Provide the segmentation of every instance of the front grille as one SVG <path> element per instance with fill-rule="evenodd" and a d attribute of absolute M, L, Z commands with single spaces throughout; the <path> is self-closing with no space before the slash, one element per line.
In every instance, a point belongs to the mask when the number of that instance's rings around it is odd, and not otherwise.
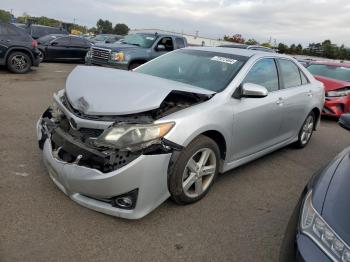
<path fill-rule="evenodd" d="M 92 47 L 91 50 L 91 56 L 93 60 L 106 61 L 108 61 L 110 57 L 111 50 L 102 48 L 94 47 Z"/>

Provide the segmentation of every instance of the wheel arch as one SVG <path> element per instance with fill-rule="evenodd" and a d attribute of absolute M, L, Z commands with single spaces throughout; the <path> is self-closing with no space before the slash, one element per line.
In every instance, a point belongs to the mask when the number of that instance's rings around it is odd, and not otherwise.
<path fill-rule="evenodd" d="M 314 113 L 315 117 L 315 122 L 316 124 L 314 126 L 314 130 L 316 130 L 318 126 L 320 120 L 321 114 L 321 112 L 319 108 L 315 107 L 310 111 Z"/>
<path fill-rule="evenodd" d="M 13 47 L 9 49 L 6 53 L 5 58 L 6 63 L 8 59 L 8 57 L 9 57 L 11 53 L 16 52 L 22 52 L 28 55 L 31 60 L 32 65 L 34 62 L 34 58 L 32 53 L 29 49 L 21 47 Z"/>

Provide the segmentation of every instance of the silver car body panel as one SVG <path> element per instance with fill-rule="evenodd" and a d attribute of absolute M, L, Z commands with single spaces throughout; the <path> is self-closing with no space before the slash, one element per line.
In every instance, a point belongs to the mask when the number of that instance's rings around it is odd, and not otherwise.
<path fill-rule="evenodd" d="M 172 91 L 179 91 L 206 94 L 213 94 L 214 92 L 189 85 L 173 81 L 123 70 L 117 70 L 109 68 L 90 66 L 77 66 L 68 77 L 66 85 L 66 90 L 67 96 L 71 104 L 75 109 L 80 110 L 85 114 L 90 115 L 123 115 L 137 113 L 147 111 L 158 108 L 167 95 Z"/>
<path fill-rule="evenodd" d="M 199 135 L 209 131 L 214 131 L 222 135 L 225 141 L 226 156 L 223 160 L 219 171 L 224 172 L 246 163 L 298 140 L 298 133 L 304 120 L 313 109 L 322 110 L 324 99 L 324 87 L 307 70 L 291 57 L 277 54 L 257 51 L 221 48 L 191 48 L 195 49 L 244 55 L 250 58 L 225 90 L 216 94 L 209 100 L 194 105 L 166 116 L 155 121 L 157 123 L 172 121 L 176 123 L 172 130 L 164 137 L 168 140 L 185 147 L 195 138 Z M 55 183 L 68 195 L 79 204 L 107 214 L 134 219 L 142 217 L 159 205 L 170 195 L 167 186 L 168 166 L 172 154 L 163 154 L 151 156 L 142 155 L 138 158 L 122 168 L 109 173 L 102 173 L 98 170 L 61 162 L 53 157 L 49 141 L 50 137 L 46 142 L 44 148 L 44 161 L 54 172 L 57 176 Z M 118 115 L 152 109 L 158 106 L 169 92 L 176 90 L 206 94 L 213 92 L 171 81 L 150 77 L 146 75 L 124 72 L 120 74 L 114 69 L 88 67 L 87 71 L 80 67 L 67 80 L 66 94 L 72 103 L 78 100 L 82 95 L 91 106 L 87 112 L 101 115 L 106 114 Z M 292 60 L 308 78 L 310 83 L 305 85 L 271 92 L 264 98 L 242 98 L 238 99 L 231 97 L 254 64 L 262 58 L 279 58 Z M 85 196 L 100 197 L 108 197 L 124 193 L 137 187 L 141 190 L 135 210 L 123 210 L 112 207 Z M 84 127 L 105 129 L 114 122 L 89 120 L 77 117 L 64 107 L 59 98 L 64 94 L 62 90 L 53 97 L 60 108 L 69 118 L 73 118 L 77 125 L 78 129 Z M 128 90 L 129 77 L 134 77 Z M 38 127 L 38 138 L 40 138 L 40 131 L 41 127 L 39 122 Z M 111 81 L 118 84 L 110 85 Z M 122 97 L 127 97 L 124 103 Z M 102 86 L 109 83 L 108 87 Z M 148 89 L 152 96 L 148 95 Z M 120 81 L 122 75 L 124 79 Z"/>

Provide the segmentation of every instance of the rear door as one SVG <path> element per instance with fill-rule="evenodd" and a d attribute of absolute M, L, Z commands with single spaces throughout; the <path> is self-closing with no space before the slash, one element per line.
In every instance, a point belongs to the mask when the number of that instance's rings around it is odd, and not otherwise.
<path fill-rule="evenodd" d="M 71 41 L 69 49 L 70 49 L 69 55 L 70 53 L 70 58 L 77 60 L 84 60 L 86 54 L 90 47 L 85 39 L 78 37 L 71 37 Z"/>
<path fill-rule="evenodd" d="M 47 48 L 48 59 L 58 60 L 62 60 L 69 59 L 70 57 L 70 48 L 69 50 L 70 44 L 70 37 L 66 36 L 68 37 L 61 37 L 54 40 L 50 42 L 49 46 Z"/>
<path fill-rule="evenodd" d="M 265 87 L 269 92 L 267 96 L 262 98 L 243 98 L 233 101 L 234 105 L 233 145 L 234 154 L 231 160 L 237 160 L 263 150 L 281 142 L 280 132 L 280 128 L 282 120 L 282 104 L 280 100 L 279 78 L 276 64 L 274 58 L 264 58 L 257 61 L 252 67 L 242 82 L 242 83 L 251 83 L 260 85 Z"/>
<path fill-rule="evenodd" d="M 283 139 L 290 139 L 294 137 L 298 133 L 300 129 L 302 124 L 309 113 L 309 110 L 312 98 L 312 86 L 307 79 L 298 66 L 291 60 L 287 58 L 277 58 L 282 84 L 281 82 L 281 89 L 280 93 L 283 100 L 283 115 L 281 129 L 281 134 L 283 137 Z"/>

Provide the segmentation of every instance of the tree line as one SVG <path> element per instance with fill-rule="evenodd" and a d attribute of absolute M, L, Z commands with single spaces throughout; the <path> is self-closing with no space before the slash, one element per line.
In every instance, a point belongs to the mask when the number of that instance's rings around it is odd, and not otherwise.
<path fill-rule="evenodd" d="M 125 35 L 129 33 L 129 28 L 126 24 L 122 23 L 117 23 L 113 28 L 113 24 L 109 20 L 105 20 L 99 19 L 97 22 L 95 27 L 89 28 L 85 26 L 73 23 L 69 23 L 60 21 L 59 20 L 43 16 L 37 17 L 31 16 L 25 13 L 23 15 L 16 18 L 16 23 L 25 23 L 23 24 L 29 23 L 42 25 L 54 27 L 61 27 L 65 29 L 70 32 L 73 30 L 78 31 L 85 34 L 86 33 L 100 34 L 100 33 Z M 4 10 L 0 10 L 0 21 L 10 23 L 12 19 L 12 16 L 10 12 Z"/>
<path fill-rule="evenodd" d="M 311 43 L 305 48 L 300 44 L 295 44 L 287 45 L 283 43 L 271 43 L 271 41 L 260 43 L 254 39 L 244 39 L 241 34 L 234 34 L 236 35 L 229 36 L 225 35 L 223 39 L 234 43 L 250 45 L 259 45 L 275 49 L 280 53 L 286 54 L 297 55 L 304 55 L 322 57 L 333 59 L 346 60 L 350 60 L 350 48 L 345 47 L 343 44 L 339 46 L 333 43 L 329 39 L 319 43 Z"/>

